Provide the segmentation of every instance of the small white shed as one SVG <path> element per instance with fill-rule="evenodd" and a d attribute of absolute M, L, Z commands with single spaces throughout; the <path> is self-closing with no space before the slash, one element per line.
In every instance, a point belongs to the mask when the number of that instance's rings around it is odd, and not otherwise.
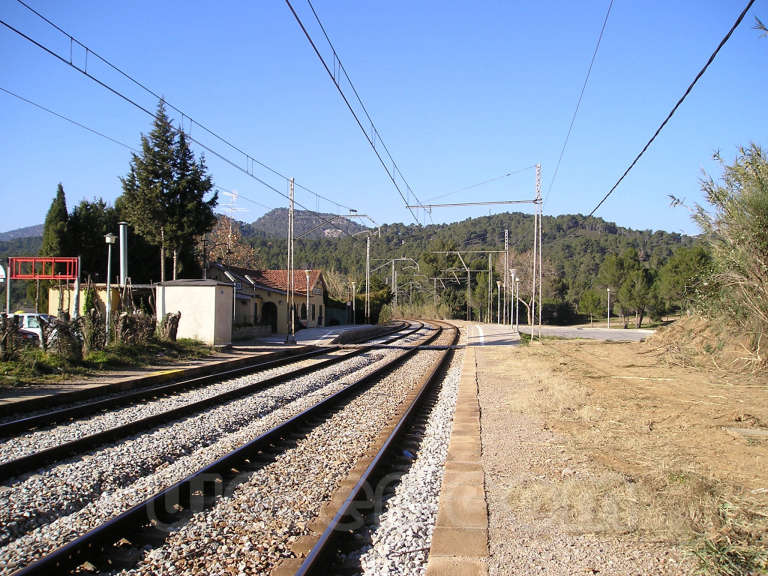
<path fill-rule="evenodd" d="M 203 280 L 181 279 L 156 285 L 157 316 L 159 321 L 167 313 L 181 312 L 177 336 L 179 338 L 192 338 L 214 346 L 223 346 L 231 344 L 233 312 L 234 290 L 233 285 L 215 280 Z"/>

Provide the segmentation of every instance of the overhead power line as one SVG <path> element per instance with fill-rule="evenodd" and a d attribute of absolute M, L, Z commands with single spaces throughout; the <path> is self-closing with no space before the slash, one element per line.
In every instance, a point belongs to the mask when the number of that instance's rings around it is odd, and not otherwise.
<path fill-rule="evenodd" d="M 588 216 L 593 216 L 606 199 L 612 194 L 650 146 L 671 118 L 713 61 L 721 49 L 729 39 L 753 4 L 755 0 L 749 0 L 746 6 L 740 14 L 728 32 L 720 42 L 705 64 L 690 84 L 684 93 L 652 136 L 622 175 L 612 187 L 589 214 Z"/>
<path fill-rule="evenodd" d="M 517 170 L 511 171 L 499 176 L 485 180 L 481 182 L 461 188 L 452 192 L 429 198 L 428 201 L 437 200 L 443 198 L 465 191 L 479 187 L 502 179 L 534 168 L 535 168 L 535 164 Z"/>
<path fill-rule="evenodd" d="M 0 86 L 1 91 L 50 114 L 68 122 L 76 126 L 112 142 L 125 148 L 136 154 L 140 154 L 142 152 L 132 146 L 103 133 L 75 120 L 53 110 Z M 273 208 L 263 204 L 249 198 L 239 193 L 239 197 L 267 210 L 271 210 Z M 226 193 L 232 194 L 233 191 L 217 184 L 213 187 Z"/>
<path fill-rule="evenodd" d="M 605 15 L 595 48 L 587 72 L 575 109 L 573 113 L 567 133 L 561 149 L 560 153 L 547 194 L 547 199 L 549 199 L 567 146 L 584 94 L 601 42 L 606 26 L 614 0 L 610 0 L 609 6 Z"/>
<path fill-rule="evenodd" d="M 0 19 L 0 23 L 7 28 L 57 59 L 63 63 L 68 65 L 107 90 L 148 115 L 154 119 L 158 118 L 156 114 L 140 104 L 136 101 L 87 71 L 87 56 L 86 65 L 82 68 L 45 45 L 22 32 L 4 20 Z M 281 191 L 264 180 L 255 175 L 249 165 L 244 167 L 199 140 L 186 132 L 187 138 L 208 152 L 234 168 L 242 172 L 284 198 L 290 200 L 289 195 Z M 324 218 L 317 212 L 305 206 L 297 201 L 293 203 L 311 213 L 316 214 L 318 218 L 326 222 L 332 226 L 337 227 L 329 220 Z M 63 32 L 73 42 L 84 48 L 87 54 L 96 54 L 89 48 L 67 33 Z M 62 30 L 57 26 L 41 16 L 44 19 L 58 30 Z M 247 153 L 246 158 L 253 160 Z M 178 129 L 179 133 L 183 131 L 182 127 Z M 171 108 L 178 111 L 176 107 Z M 16 0 L 22 4 L 21 0 Z M 184 113 L 180 112 L 188 118 Z"/>
<path fill-rule="evenodd" d="M 404 203 L 418 224 L 419 219 L 413 210 L 409 199 L 403 192 L 397 182 L 398 176 L 408 193 L 415 201 L 416 205 L 421 206 L 421 202 L 410 187 L 389 151 L 343 65 L 311 1 L 307 0 L 313 14 L 331 50 L 333 58 L 332 66 L 333 72 L 317 46 L 298 14 L 289 0 L 285 0 L 287 5 L 301 29 L 338 91 L 392 182 Z M 355 99 L 360 106 L 370 128 L 370 135 L 341 86 L 339 74 L 342 74 L 351 88 Z M 386 159 L 382 156 L 382 149 Z M 381 147 L 376 147 L 378 142 Z"/>
<path fill-rule="evenodd" d="M 70 60 L 60 58 L 82 72 L 87 72 L 88 55 L 94 57 L 126 79 L 158 100 L 162 100 L 171 109 L 177 112 L 181 117 L 181 128 L 182 131 L 185 117 L 190 125 L 190 136 L 192 124 L 244 156 L 247 163 L 255 164 L 261 167 L 286 181 L 290 180 L 290 178 L 263 162 L 255 158 L 226 138 L 194 119 L 188 114 L 168 101 L 161 95 L 104 57 L 97 53 L 42 14 L 30 6 L 22 0 L 15 0 L 21 5 L 65 36 L 70 39 Z M 81 46 L 86 52 L 85 68 L 81 69 L 72 62 L 71 54 L 73 45 Z M 347 210 L 351 208 L 322 195 L 296 182 L 296 186 L 340 208 Z M 19 33 L 4 22 L 2 23 Z"/>
<path fill-rule="evenodd" d="M 139 151 L 133 147 L 127 144 L 100 132 L 72 119 L 13 92 L 4 88 L 0 87 L 0 91 L 4 92 L 14 97 L 48 113 L 73 124 L 92 133 L 121 146 L 135 153 L 139 153 Z"/>

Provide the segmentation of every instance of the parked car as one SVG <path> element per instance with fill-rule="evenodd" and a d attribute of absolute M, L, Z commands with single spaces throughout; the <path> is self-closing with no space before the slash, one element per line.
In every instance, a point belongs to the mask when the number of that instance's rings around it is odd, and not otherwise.
<path fill-rule="evenodd" d="M 42 323 L 51 323 L 55 318 L 47 314 L 35 313 L 18 313 L 11 315 L 13 316 L 19 318 L 19 327 L 24 331 L 31 332 L 35 334 L 37 338 L 38 345 L 41 345 L 43 340 L 43 332 L 41 326 Z"/>
<path fill-rule="evenodd" d="M 16 333 L 16 337 L 19 342 L 24 346 L 29 347 L 40 347 L 40 339 L 36 333 L 32 331 L 24 329 L 19 329 Z"/>

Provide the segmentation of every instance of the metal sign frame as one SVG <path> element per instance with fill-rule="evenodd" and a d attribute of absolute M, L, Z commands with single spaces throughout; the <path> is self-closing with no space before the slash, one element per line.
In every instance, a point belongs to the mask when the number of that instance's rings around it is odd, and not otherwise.
<path fill-rule="evenodd" d="M 79 266 L 77 257 L 8 257 L 8 278 L 12 280 L 77 280 L 79 276 Z"/>

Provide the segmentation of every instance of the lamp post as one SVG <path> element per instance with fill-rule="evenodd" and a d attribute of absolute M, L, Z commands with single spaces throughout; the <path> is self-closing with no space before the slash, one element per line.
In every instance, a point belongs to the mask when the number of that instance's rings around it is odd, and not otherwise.
<path fill-rule="evenodd" d="M 519 333 L 519 288 L 520 278 L 516 278 L 515 281 L 516 286 L 515 311 L 515 323 L 516 329 Z"/>
<path fill-rule="evenodd" d="M 357 282 L 353 281 L 351 282 L 352 288 L 352 322 L 354 326 L 356 322 L 355 317 L 355 293 L 356 283 Z"/>
<path fill-rule="evenodd" d="M 309 295 L 309 289 L 310 269 L 305 269 L 306 281 L 306 320 L 307 322 L 306 327 L 309 328 L 309 319 L 310 315 L 309 308 L 310 310 Z"/>
<path fill-rule="evenodd" d="M 607 287 L 608 307 L 608 329 L 610 329 L 610 318 L 611 314 L 610 301 L 610 297 L 611 289 Z"/>
<path fill-rule="evenodd" d="M 105 306 L 106 310 L 105 331 L 105 345 L 109 344 L 111 305 L 111 287 L 110 283 L 111 275 L 111 250 L 112 246 L 116 241 L 116 235 L 112 233 L 105 234 L 105 241 L 108 250 L 107 257 L 106 293 L 106 301 Z"/>
<path fill-rule="evenodd" d="M 498 280 L 496 281 L 497 287 L 497 323 L 501 324 L 501 310 L 500 306 L 501 286 L 501 282 L 502 281 Z"/>

